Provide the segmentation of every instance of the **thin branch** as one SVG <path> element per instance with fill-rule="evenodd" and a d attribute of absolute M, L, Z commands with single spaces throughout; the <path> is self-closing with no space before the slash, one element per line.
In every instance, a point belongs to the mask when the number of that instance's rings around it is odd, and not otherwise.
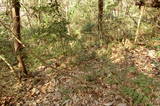
<path fill-rule="evenodd" d="M 3 20 L 0 20 L 0 23 L 1 25 L 12 33 L 13 39 L 14 37 L 16 41 L 17 39 L 18 44 L 19 43 L 24 47 L 26 46 L 17 38 L 15 33 L 5 24 L 1 21 Z"/>
<path fill-rule="evenodd" d="M 4 61 L 11 70 L 13 72 L 15 72 L 14 68 L 13 68 L 9 62 L 1 55 L 0 54 L 0 59 Z"/>
<path fill-rule="evenodd" d="M 21 4 L 20 2 L 21 6 L 23 6 L 27 13 L 28 13 L 27 18 L 30 26 L 32 29 L 31 20 L 30 22 L 31 18 L 30 20 L 31 15 L 29 11 L 22 2 Z"/>
<path fill-rule="evenodd" d="M 20 83 L 21 82 L 20 77 L 17 73 L 16 75 L 16 71 L 11 65 L 5 58 L 4 56 L 0 55 L 0 59 L 5 62 L 8 67 L 9 67 L 12 73 L 13 71 L 15 75 L 19 82 Z"/>
<path fill-rule="evenodd" d="M 128 15 L 130 19 L 132 19 L 136 26 L 138 24 L 134 18 L 129 14 Z"/>

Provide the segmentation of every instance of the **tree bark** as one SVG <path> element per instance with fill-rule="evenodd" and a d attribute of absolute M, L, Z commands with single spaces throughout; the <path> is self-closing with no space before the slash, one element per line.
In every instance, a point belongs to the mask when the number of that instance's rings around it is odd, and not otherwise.
<path fill-rule="evenodd" d="M 98 0 L 98 33 L 100 37 L 101 40 L 103 37 L 103 13 L 104 1 L 102 0 Z"/>
<path fill-rule="evenodd" d="M 21 40 L 20 31 L 21 30 L 20 27 L 20 4 L 19 0 L 12 0 L 12 17 L 13 25 L 12 29 L 15 36 L 20 40 Z M 20 73 L 22 72 L 27 75 L 27 71 L 25 66 L 21 53 L 22 55 L 22 48 L 23 48 L 22 44 L 20 44 L 15 38 L 14 40 L 14 50 L 17 58 L 18 64 L 18 69 L 20 72 Z"/>

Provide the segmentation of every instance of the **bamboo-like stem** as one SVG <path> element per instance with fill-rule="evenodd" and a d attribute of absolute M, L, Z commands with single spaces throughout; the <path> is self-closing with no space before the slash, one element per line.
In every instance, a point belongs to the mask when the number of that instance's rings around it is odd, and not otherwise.
<path fill-rule="evenodd" d="M 14 69 L 9 62 L 1 55 L 0 54 L 0 59 L 4 61 L 13 73 L 14 72 L 16 71 Z"/>
<path fill-rule="evenodd" d="M 145 9 L 145 6 L 142 6 L 141 8 L 141 12 L 139 18 L 137 26 L 137 29 L 135 35 L 136 35 L 135 38 L 135 42 L 137 42 L 139 36 L 139 32 L 142 19 L 143 14 Z"/>

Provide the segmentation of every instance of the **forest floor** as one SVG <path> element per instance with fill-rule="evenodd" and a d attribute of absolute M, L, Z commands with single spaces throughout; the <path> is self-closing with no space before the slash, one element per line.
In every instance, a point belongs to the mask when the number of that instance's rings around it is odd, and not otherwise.
<path fill-rule="evenodd" d="M 151 104 L 155 106 L 160 106 L 160 58 L 157 54 L 158 50 L 153 49 L 149 49 L 143 46 L 136 47 L 129 50 L 125 47 L 121 45 L 116 45 L 112 49 L 110 59 L 99 58 L 91 53 L 97 49 L 93 47 L 80 55 L 70 56 L 68 57 L 62 56 L 57 59 L 51 59 L 46 61 L 50 63 L 54 63 L 50 66 L 39 66 L 35 72 L 30 73 L 30 77 L 24 78 L 21 84 L 15 84 L 15 88 L 17 88 L 19 93 L 15 96 L 2 97 L 0 103 L 4 105 L 14 105 L 21 106 L 19 105 L 28 106 L 134 106 L 146 106 Z M 101 52 L 107 47 L 103 46 L 103 47 L 98 48 Z"/>

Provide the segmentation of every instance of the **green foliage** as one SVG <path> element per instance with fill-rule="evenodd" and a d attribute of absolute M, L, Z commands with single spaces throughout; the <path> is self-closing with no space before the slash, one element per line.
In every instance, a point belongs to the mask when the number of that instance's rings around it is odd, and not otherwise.
<path fill-rule="evenodd" d="M 130 68 L 129 66 L 127 70 L 130 72 L 135 72 L 136 71 L 136 67 L 134 66 L 130 66 Z"/>
<path fill-rule="evenodd" d="M 95 82 L 99 79 L 97 78 L 103 77 L 101 76 L 103 72 L 100 70 L 93 71 L 93 69 L 90 73 L 84 76 L 84 79 L 89 82 Z M 86 71 L 87 71 L 87 70 L 86 69 Z"/>
<path fill-rule="evenodd" d="M 135 105 L 144 104 L 149 105 L 149 97 L 144 95 L 142 94 L 144 93 L 138 92 L 138 90 L 132 88 L 126 87 L 122 87 L 122 91 L 120 91 L 126 95 L 130 96 L 133 100 L 133 102 Z"/>
<path fill-rule="evenodd" d="M 157 97 L 152 96 L 153 94 L 153 89 L 157 89 L 159 85 L 157 85 L 157 83 L 154 79 L 150 78 L 145 75 L 141 74 L 138 74 L 135 78 L 128 81 L 128 83 L 131 83 L 128 85 L 132 85 L 133 86 L 128 86 L 124 85 L 126 86 L 121 85 L 121 93 L 128 96 L 132 98 L 133 102 L 135 105 L 142 104 L 148 105 L 151 106 L 149 105 L 153 106 L 150 104 L 154 104 L 150 101 L 155 98 Z"/>
<path fill-rule="evenodd" d="M 148 78 L 148 77 L 142 74 L 140 74 L 140 75 L 136 77 L 136 78 L 132 81 L 140 87 L 143 88 L 147 87 L 145 88 L 149 88 L 149 85 L 150 87 L 152 83 L 153 85 L 153 79 L 152 78 Z"/>
<path fill-rule="evenodd" d="M 49 24 L 47 29 L 49 30 L 45 31 L 49 33 L 47 34 L 53 33 L 60 36 L 66 37 L 67 35 L 67 27 L 66 27 L 68 24 L 69 23 L 65 21 L 67 20 L 62 19 L 64 20 L 61 20 L 59 23 L 58 21 L 50 24 L 50 26 Z"/>
<path fill-rule="evenodd" d="M 160 51 L 158 51 L 157 54 L 158 57 L 160 57 Z M 160 47 L 159 46 L 159 48 L 160 48 Z"/>
<path fill-rule="evenodd" d="M 41 12 L 51 14 L 60 14 L 59 11 L 59 7 L 60 5 L 56 3 L 49 3 L 51 4 L 43 5 L 44 4 L 36 6 L 32 6 L 30 7 L 33 11 L 37 12 Z"/>
<path fill-rule="evenodd" d="M 87 22 L 83 27 L 82 25 L 82 30 L 81 28 L 82 33 L 92 33 L 93 27 L 96 25 L 90 22 Z"/>

